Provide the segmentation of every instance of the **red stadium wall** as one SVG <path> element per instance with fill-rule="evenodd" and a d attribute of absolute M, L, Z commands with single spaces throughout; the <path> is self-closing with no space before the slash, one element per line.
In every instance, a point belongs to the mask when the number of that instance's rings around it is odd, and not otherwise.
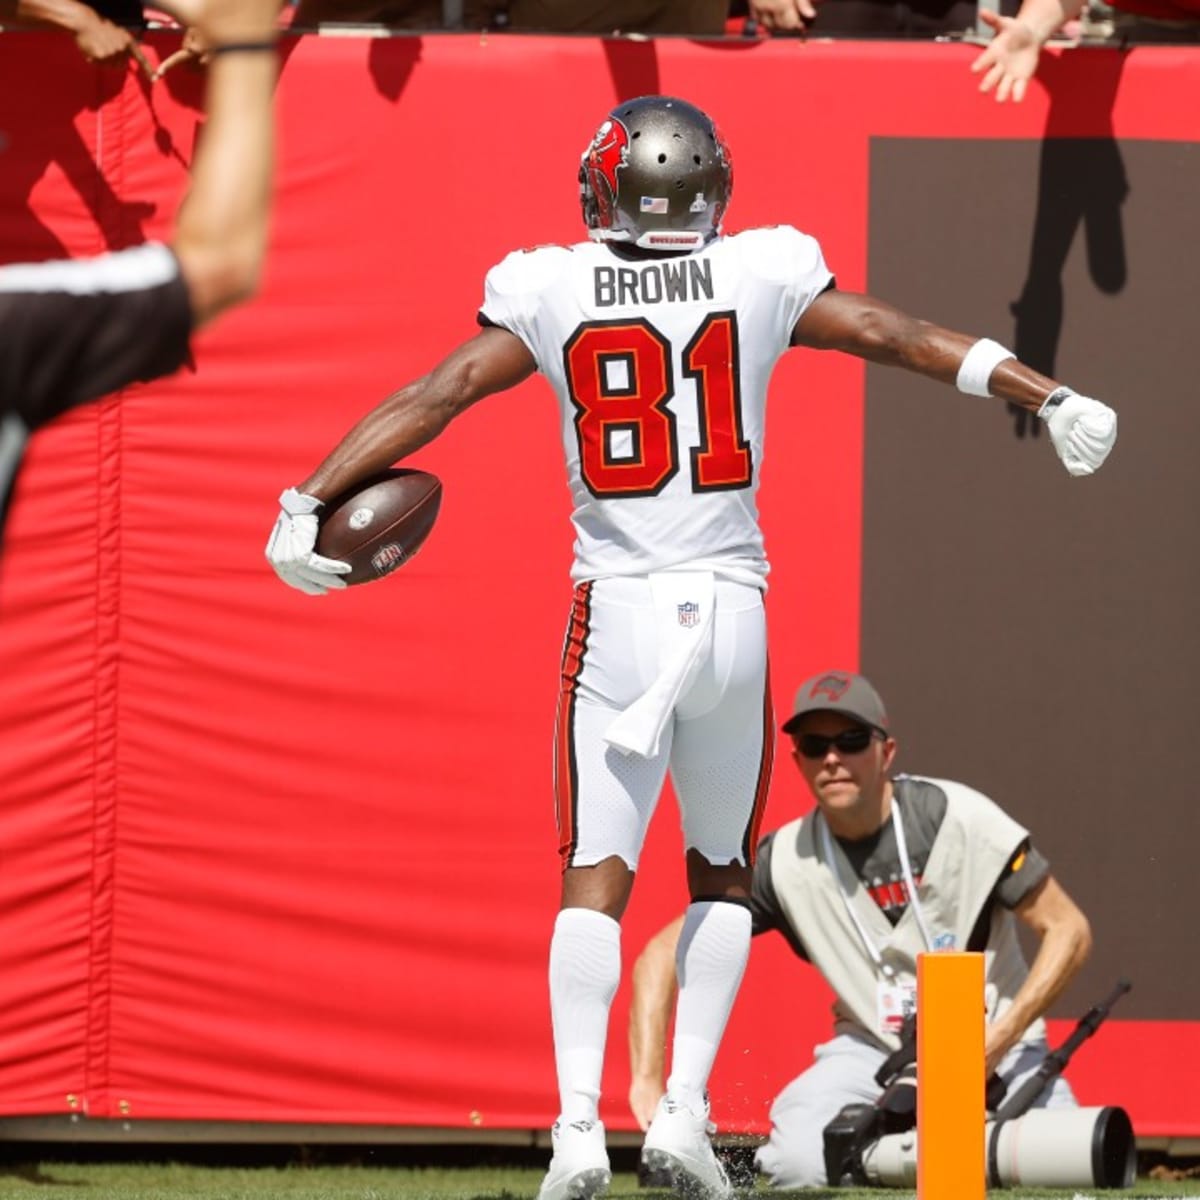
<path fill-rule="evenodd" d="M 360 413 L 472 331 L 485 270 L 513 247 L 580 236 L 574 177 L 581 145 L 616 99 L 655 90 L 685 95 L 719 115 L 737 161 L 736 226 L 786 220 L 818 235 L 842 287 L 866 286 L 869 140 L 874 137 L 1037 139 L 1044 135 L 1200 142 L 1200 54 L 1163 48 L 1129 53 L 1110 111 L 1088 101 L 1117 52 L 1078 52 L 1050 60 L 1057 87 L 1052 130 L 1045 90 L 1003 109 L 975 93 L 968 47 L 778 43 L 757 45 L 444 36 L 394 39 L 304 38 L 290 44 L 279 88 L 279 174 L 271 253 L 262 297 L 196 340 L 194 370 L 79 411 L 35 439 L 20 484 L 0 579 L 0 901 L 6 950 L 0 981 L 0 1113 L 543 1129 L 556 1110 L 544 974 L 558 881 L 550 785 L 550 729 L 570 590 L 568 513 L 551 398 L 540 379 L 476 410 L 415 462 L 445 478 L 443 514 L 423 554 L 387 583 L 316 601 L 283 588 L 261 558 L 280 489 L 302 476 Z M 63 38 L 17 33 L 0 36 L 0 261 L 84 254 L 168 234 L 199 124 L 197 76 L 156 85 L 85 68 Z M 769 602 L 778 708 L 806 672 L 858 661 L 864 371 L 851 359 L 796 354 L 777 372 L 761 504 L 775 568 Z M 828 991 L 776 938 L 760 942 L 714 1078 L 714 1112 L 725 1128 L 763 1131 L 770 1099 L 829 1030 Z M 1119 1012 L 1070 1071 L 1083 1102 L 1126 1104 L 1141 1135 L 1200 1135 L 1200 1022 L 1121 1019 Z M 625 962 L 684 902 L 678 832 L 665 800 L 626 925 Z M 627 979 L 614 1010 L 604 1120 L 625 1130 Z M 786 761 L 774 781 L 769 827 L 808 804 Z M 1166 972 L 1176 934 L 1156 928 Z M 1098 997 L 1071 994 L 1064 1019 Z"/>

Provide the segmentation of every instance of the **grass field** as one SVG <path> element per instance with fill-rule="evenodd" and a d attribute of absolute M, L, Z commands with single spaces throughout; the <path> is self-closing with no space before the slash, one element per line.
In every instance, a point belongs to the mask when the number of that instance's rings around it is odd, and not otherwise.
<path fill-rule="evenodd" d="M 291 1200 L 533 1200 L 542 1174 L 540 1167 L 423 1168 L 352 1165 L 221 1167 L 169 1162 L 147 1163 L 57 1161 L 44 1157 L 35 1161 L 0 1160 L 0 1200 L 172 1200 L 187 1197 L 197 1200 L 267 1200 L 275 1196 Z M 1200 1181 L 1162 1182 L 1146 1179 L 1129 1191 L 1004 1190 L 992 1194 L 1004 1198 L 1046 1197 L 1067 1200 L 1085 1197 L 1200 1197 Z M 901 1200 L 912 1193 L 879 1189 L 771 1192 L 760 1184 L 753 1190 L 757 1197 L 778 1196 L 809 1200 Z M 608 1194 L 611 1200 L 666 1200 L 670 1193 L 640 1190 L 633 1173 L 618 1173 Z"/>

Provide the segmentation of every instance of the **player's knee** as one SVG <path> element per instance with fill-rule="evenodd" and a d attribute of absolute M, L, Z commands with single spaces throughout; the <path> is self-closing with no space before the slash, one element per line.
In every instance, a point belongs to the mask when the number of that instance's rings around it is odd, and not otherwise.
<path fill-rule="evenodd" d="M 783 1134 L 778 1126 L 773 1126 L 768 1141 L 756 1151 L 756 1163 L 773 1187 L 788 1189 L 806 1187 L 821 1187 L 827 1184 L 821 1131 L 817 1129 L 815 1137 L 809 1131 Z"/>
<path fill-rule="evenodd" d="M 745 900 L 750 894 L 751 871 L 749 867 L 737 861 L 713 862 L 698 850 L 689 847 L 686 856 L 689 893 L 694 898 Z"/>

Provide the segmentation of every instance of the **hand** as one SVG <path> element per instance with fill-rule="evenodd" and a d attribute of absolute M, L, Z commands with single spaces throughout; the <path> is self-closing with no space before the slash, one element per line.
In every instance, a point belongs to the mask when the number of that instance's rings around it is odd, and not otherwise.
<path fill-rule="evenodd" d="M 629 1105 L 642 1131 L 647 1130 L 655 1114 L 659 1101 L 666 1091 L 660 1078 L 637 1078 L 632 1080 L 629 1092 Z"/>
<path fill-rule="evenodd" d="M 134 57 L 148 78 L 153 77 L 153 69 L 137 42 L 132 32 L 107 20 L 88 8 L 87 17 L 74 34 L 76 44 L 87 62 L 108 66 L 120 66 L 130 56 Z"/>
<path fill-rule="evenodd" d="M 1115 443 L 1117 434 L 1117 416 L 1114 410 L 1101 402 L 1064 388 L 1049 398 L 1037 414 L 1046 422 L 1054 448 L 1070 474 L 1074 476 L 1090 475 L 1102 465 Z M 1066 398 L 1048 407 L 1050 400 L 1066 391 Z"/>
<path fill-rule="evenodd" d="M 160 79 L 169 71 L 178 65 L 186 64 L 196 70 L 207 65 L 210 59 L 210 42 L 194 27 L 188 27 L 184 33 L 180 48 L 162 61 L 153 76 L 154 81 Z"/>
<path fill-rule="evenodd" d="M 281 511 L 267 544 L 265 553 L 274 570 L 284 582 L 309 595 L 323 595 L 331 588 L 346 588 L 346 582 L 338 577 L 351 571 L 350 564 L 318 555 L 314 551 L 318 529 L 317 511 L 323 502 L 289 487 L 280 496 Z"/>
<path fill-rule="evenodd" d="M 807 24 L 816 18 L 816 9 L 812 0 L 749 0 L 749 16 L 758 23 L 761 28 L 770 31 L 803 31 Z"/>
<path fill-rule="evenodd" d="M 1015 103 L 1024 99 L 1028 82 L 1036 72 L 1041 44 L 1035 32 L 1030 26 L 1015 18 L 1004 17 L 990 10 L 981 9 L 978 16 L 994 30 L 992 39 L 971 65 L 970 70 L 975 73 L 985 72 L 978 90 L 985 93 L 995 88 L 996 102 L 1005 102 L 1010 96 Z"/>

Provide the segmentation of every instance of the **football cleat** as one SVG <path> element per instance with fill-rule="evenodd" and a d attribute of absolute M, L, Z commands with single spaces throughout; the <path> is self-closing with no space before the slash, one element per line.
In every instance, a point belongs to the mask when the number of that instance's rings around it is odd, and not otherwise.
<path fill-rule="evenodd" d="M 695 1113 L 691 1109 L 664 1096 L 646 1135 L 641 1160 L 647 1170 L 657 1173 L 669 1174 L 675 1191 L 689 1200 L 727 1200 L 734 1193 L 726 1172 L 715 1155 L 711 1142 L 711 1135 L 716 1129 L 710 1122 L 707 1100 L 702 1113 Z"/>
<path fill-rule="evenodd" d="M 560 1121 L 554 1124 L 551 1135 L 553 1150 L 550 1166 L 538 1192 L 538 1200 L 590 1200 L 604 1192 L 611 1182 L 611 1171 L 605 1145 L 604 1128 L 600 1121 L 580 1121 L 563 1125 Z"/>

